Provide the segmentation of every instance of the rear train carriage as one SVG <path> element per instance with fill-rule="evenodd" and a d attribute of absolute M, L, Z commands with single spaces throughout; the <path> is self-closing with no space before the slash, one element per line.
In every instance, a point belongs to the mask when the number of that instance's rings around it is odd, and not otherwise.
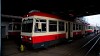
<path fill-rule="evenodd" d="M 73 21 L 73 37 L 76 37 L 74 38 L 78 37 L 82 37 L 85 33 L 84 25 L 82 24 L 74 23 Z"/>
<path fill-rule="evenodd" d="M 85 32 L 86 34 L 90 34 L 94 32 L 94 26 L 90 25 L 86 25 L 85 28 Z"/>
<path fill-rule="evenodd" d="M 10 24 L 9 22 L 8 31 L 8 38 L 13 39 L 18 38 L 20 36 L 21 28 L 21 23 L 19 22 L 11 22 Z"/>

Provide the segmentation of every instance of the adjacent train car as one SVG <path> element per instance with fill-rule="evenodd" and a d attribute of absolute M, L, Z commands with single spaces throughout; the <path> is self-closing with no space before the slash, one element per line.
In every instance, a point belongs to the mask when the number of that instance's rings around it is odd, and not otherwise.
<path fill-rule="evenodd" d="M 90 25 L 86 25 L 85 28 L 85 34 L 88 34 L 86 35 L 93 33 L 94 31 L 94 29 L 95 27 L 89 24 Z"/>
<path fill-rule="evenodd" d="M 8 38 L 11 39 L 16 39 L 14 38 L 20 36 L 21 28 L 21 22 L 11 22 L 10 24 L 9 22 L 8 31 Z"/>
<path fill-rule="evenodd" d="M 72 32 L 73 30 L 73 37 L 75 38 L 79 37 L 83 37 L 85 34 L 85 30 L 84 32 L 85 29 L 83 24 L 75 23 L 73 21 L 73 27 L 72 25 L 73 29 Z"/>
<path fill-rule="evenodd" d="M 22 20 L 22 26 L 21 35 L 22 43 L 21 48 L 22 46 L 22 45 L 29 46 L 30 46 L 35 49 L 38 48 L 44 47 L 48 47 L 48 46 L 63 42 L 65 42 L 69 39 L 71 39 L 80 35 L 82 35 L 80 36 L 84 35 L 83 26 L 84 25 L 68 21 L 63 20 L 57 16 L 41 12 L 32 12 L 28 14 L 27 13 L 26 18 L 25 16 Z"/>

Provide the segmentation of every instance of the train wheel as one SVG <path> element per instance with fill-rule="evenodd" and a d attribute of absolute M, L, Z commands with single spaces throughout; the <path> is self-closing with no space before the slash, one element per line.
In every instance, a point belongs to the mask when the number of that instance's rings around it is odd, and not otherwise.
<path fill-rule="evenodd" d="M 20 46 L 20 50 L 22 53 L 25 49 L 24 45 L 21 44 Z"/>

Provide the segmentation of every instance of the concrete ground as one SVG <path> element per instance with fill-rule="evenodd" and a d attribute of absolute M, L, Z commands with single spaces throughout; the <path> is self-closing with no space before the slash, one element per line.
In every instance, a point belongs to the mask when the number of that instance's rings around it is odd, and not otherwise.
<path fill-rule="evenodd" d="M 26 50 L 23 52 L 18 51 L 17 47 L 18 49 L 18 46 L 14 43 L 16 42 L 9 40 L 11 41 L 7 40 L 2 42 L 2 55 L 5 56 L 84 56 L 86 51 L 86 50 L 79 51 L 78 49 L 82 47 L 86 42 L 92 38 L 93 37 L 85 37 L 77 40 L 75 40 L 71 43 L 62 44 L 54 46 L 49 47 L 46 49 L 40 49 L 32 50 L 34 49 L 30 50 Z M 94 56 L 96 56 L 92 53 L 89 55 Z M 92 54 L 94 55 L 91 55 Z"/>

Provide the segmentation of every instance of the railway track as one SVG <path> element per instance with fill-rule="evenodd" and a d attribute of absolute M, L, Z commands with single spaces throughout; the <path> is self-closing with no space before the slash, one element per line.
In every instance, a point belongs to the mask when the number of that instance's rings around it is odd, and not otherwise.
<path fill-rule="evenodd" d="M 98 41 L 100 41 L 100 33 L 94 36 L 92 36 L 93 38 L 88 41 L 84 44 L 78 49 L 73 52 L 72 50 L 71 54 L 73 54 L 69 56 L 94 56 L 98 54 L 91 55 L 94 53 L 92 52 L 96 52 L 93 50 L 97 48 L 94 47 L 97 45 Z M 99 54 L 98 56 L 100 56 Z M 98 48 L 99 48 L 99 47 L 98 46 Z"/>
<path fill-rule="evenodd" d="M 88 49 L 85 55 L 83 56 L 88 56 L 88 55 L 92 50 L 98 42 L 100 39 L 100 34 L 97 35 L 85 44 L 80 48 L 82 49 L 86 49 L 84 48 Z"/>

